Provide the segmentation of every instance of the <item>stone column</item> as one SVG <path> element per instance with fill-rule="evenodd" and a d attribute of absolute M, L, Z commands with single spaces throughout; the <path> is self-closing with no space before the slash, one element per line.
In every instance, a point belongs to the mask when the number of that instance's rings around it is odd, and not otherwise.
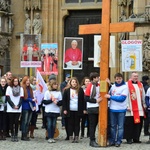
<path fill-rule="evenodd" d="M 0 15 L 0 33 L 2 30 L 2 23 L 1 12 Z"/>
<path fill-rule="evenodd" d="M 134 0 L 133 5 L 133 13 L 137 15 L 140 14 L 141 14 L 145 12 L 145 8 L 146 0 Z"/>
<path fill-rule="evenodd" d="M 11 33 L 12 29 L 12 21 L 10 16 L 9 19 L 9 23 L 8 28 L 9 26 L 8 32 Z"/>
<path fill-rule="evenodd" d="M 115 64 L 116 64 L 115 68 L 110 68 L 110 79 L 113 83 L 114 79 L 114 75 L 116 72 L 120 72 L 120 65 L 121 67 L 120 60 L 120 53 L 118 47 L 117 48 L 118 43 L 117 41 L 119 40 L 116 40 L 120 38 L 119 37 L 117 33 L 112 33 L 111 35 L 115 36 L 116 41 L 115 46 L 116 44 L 116 53 L 115 51 L 116 55 L 116 60 Z M 119 15 L 118 11 L 119 13 L 119 9 L 120 7 L 118 5 L 118 1 L 114 0 L 112 0 L 111 5 L 111 23 L 114 23 L 119 22 Z"/>

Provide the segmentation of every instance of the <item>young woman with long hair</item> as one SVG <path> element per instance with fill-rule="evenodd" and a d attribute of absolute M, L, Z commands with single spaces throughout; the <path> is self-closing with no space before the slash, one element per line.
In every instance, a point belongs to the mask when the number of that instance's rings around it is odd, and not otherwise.
<path fill-rule="evenodd" d="M 38 115 L 38 111 L 37 113 L 38 109 L 37 99 L 36 88 L 36 77 L 32 76 L 30 78 L 30 85 L 33 91 L 33 95 L 36 100 L 35 104 L 36 102 L 36 110 L 34 111 L 33 112 L 32 117 L 30 123 L 29 130 L 30 134 L 30 138 L 34 138 L 34 129 L 36 128 L 36 124 Z"/>
<path fill-rule="evenodd" d="M 18 134 L 19 118 L 21 113 L 22 105 L 22 100 L 24 95 L 23 90 L 23 89 L 20 85 L 19 79 L 17 77 L 13 77 L 11 81 L 9 86 L 8 86 L 6 91 L 7 107 L 7 112 L 9 117 L 9 121 L 11 133 L 11 141 L 14 142 L 18 142 Z"/>
<path fill-rule="evenodd" d="M 87 112 L 82 116 L 81 121 L 81 138 L 85 138 L 84 137 L 85 123 L 86 124 L 87 130 L 87 137 L 89 137 L 89 124 L 88 113 Z M 90 78 L 88 77 L 84 77 L 81 83 L 81 87 L 82 87 L 84 91 L 84 93 L 87 87 L 90 82 Z"/>
<path fill-rule="evenodd" d="M 62 96 L 60 90 L 58 88 L 58 84 L 56 80 L 53 80 L 49 82 L 48 86 L 48 90 L 45 92 L 44 97 L 43 104 L 45 104 L 45 115 L 47 119 L 47 123 L 48 139 L 48 143 L 55 143 L 56 141 L 54 140 L 54 136 L 56 125 L 57 117 L 60 116 L 60 110 L 59 106 L 63 105 L 62 104 Z"/>
<path fill-rule="evenodd" d="M 33 91 L 30 85 L 30 80 L 29 76 L 25 76 L 22 81 L 22 85 L 24 93 L 24 97 L 22 103 L 22 127 L 21 125 L 22 135 L 21 140 L 28 141 L 29 141 L 29 137 L 27 137 L 28 132 L 29 128 L 29 124 L 31 120 L 33 111 L 35 111 L 36 107 L 35 108 L 35 103 L 36 99 L 34 99 L 33 95 Z"/>
<path fill-rule="evenodd" d="M 86 107 L 84 99 L 84 92 L 82 88 L 81 88 L 77 79 L 78 78 L 72 77 L 70 80 L 68 88 L 64 91 L 63 100 L 63 112 L 65 116 L 66 118 L 67 116 L 67 122 L 68 120 L 67 126 L 68 124 L 68 129 L 69 138 L 72 143 L 78 143 L 79 138 L 80 124 L 80 119 L 83 115 L 86 109 Z"/>

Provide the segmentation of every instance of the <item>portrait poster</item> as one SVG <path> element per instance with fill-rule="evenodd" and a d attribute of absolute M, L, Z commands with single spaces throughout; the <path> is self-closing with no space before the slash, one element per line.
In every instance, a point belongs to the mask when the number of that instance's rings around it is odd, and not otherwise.
<path fill-rule="evenodd" d="M 42 74 L 40 75 L 49 75 L 53 74 L 58 75 L 58 44 L 56 43 L 42 43 L 41 46 L 41 66 L 36 69 Z"/>
<path fill-rule="evenodd" d="M 122 40 L 121 43 L 122 59 L 122 71 L 125 72 L 138 71 L 142 71 L 142 40 Z"/>
<path fill-rule="evenodd" d="M 63 57 L 64 55 L 63 60 L 63 69 L 67 69 L 66 70 L 68 69 L 81 70 L 83 66 L 83 38 L 73 37 L 65 37 L 64 40 L 64 53 Z"/>
<path fill-rule="evenodd" d="M 24 34 L 19 35 L 21 36 L 20 49 L 20 57 L 21 61 L 20 66 L 23 67 L 40 67 L 41 65 L 40 45 L 41 43 L 41 36 L 40 34 L 38 35 Z"/>
<path fill-rule="evenodd" d="M 101 49 L 101 35 L 94 35 L 94 67 L 100 67 Z M 116 66 L 115 59 L 115 36 L 110 36 L 110 44 L 109 59 L 109 66 L 110 68 L 114 68 Z"/>

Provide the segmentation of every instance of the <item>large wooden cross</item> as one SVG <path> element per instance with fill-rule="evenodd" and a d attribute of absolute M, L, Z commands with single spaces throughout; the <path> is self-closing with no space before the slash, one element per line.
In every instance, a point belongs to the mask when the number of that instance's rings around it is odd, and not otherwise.
<path fill-rule="evenodd" d="M 101 49 L 100 74 L 100 79 L 101 81 L 105 81 L 109 76 L 109 53 L 110 37 L 110 33 L 130 32 L 134 31 L 134 22 L 110 23 L 111 13 L 111 0 L 103 0 L 102 5 L 102 24 L 81 25 L 79 27 L 79 34 L 101 34 L 101 47 L 102 51 Z M 103 97 L 108 91 L 108 87 L 106 84 L 106 82 L 101 82 L 101 87 L 103 87 L 103 91 L 100 92 L 101 96 L 102 96 L 103 100 L 100 104 L 99 115 L 99 130 L 98 142 L 100 146 L 107 146 L 107 107 L 108 109 L 107 99 Z"/>

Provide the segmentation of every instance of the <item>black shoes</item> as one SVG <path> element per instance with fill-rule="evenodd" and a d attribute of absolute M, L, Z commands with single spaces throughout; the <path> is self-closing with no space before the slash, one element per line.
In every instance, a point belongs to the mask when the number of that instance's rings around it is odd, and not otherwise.
<path fill-rule="evenodd" d="M 143 136 L 149 136 L 150 134 L 149 132 L 147 132 L 143 134 L 145 135 Z"/>
<path fill-rule="evenodd" d="M 93 147 L 97 148 L 100 147 L 95 141 L 95 140 L 91 141 L 90 142 L 90 146 Z"/>
<path fill-rule="evenodd" d="M 80 139 L 83 139 L 84 137 L 84 135 L 82 133 Z"/>
<path fill-rule="evenodd" d="M 132 142 L 133 144 L 132 139 L 125 139 L 127 140 L 127 144 L 132 144 Z"/>
<path fill-rule="evenodd" d="M 115 146 L 115 143 L 109 143 L 109 146 Z"/>
<path fill-rule="evenodd" d="M 68 135 L 65 139 L 65 140 L 69 140 L 69 139 Z"/>
<path fill-rule="evenodd" d="M 21 140 L 26 141 L 30 141 L 29 136 L 28 138 L 26 133 L 22 133 L 22 135 Z"/>
<path fill-rule="evenodd" d="M 133 143 L 140 143 L 138 144 L 142 143 L 142 142 L 136 139 L 133 139 Z"/>
<path fill-rule="evenodd" d="M 133 139 L 133 142 L 132 139 L 127 139 L 127 144 L 138 143 L 140 144 L 142 142 L 136 139 Z"/>

